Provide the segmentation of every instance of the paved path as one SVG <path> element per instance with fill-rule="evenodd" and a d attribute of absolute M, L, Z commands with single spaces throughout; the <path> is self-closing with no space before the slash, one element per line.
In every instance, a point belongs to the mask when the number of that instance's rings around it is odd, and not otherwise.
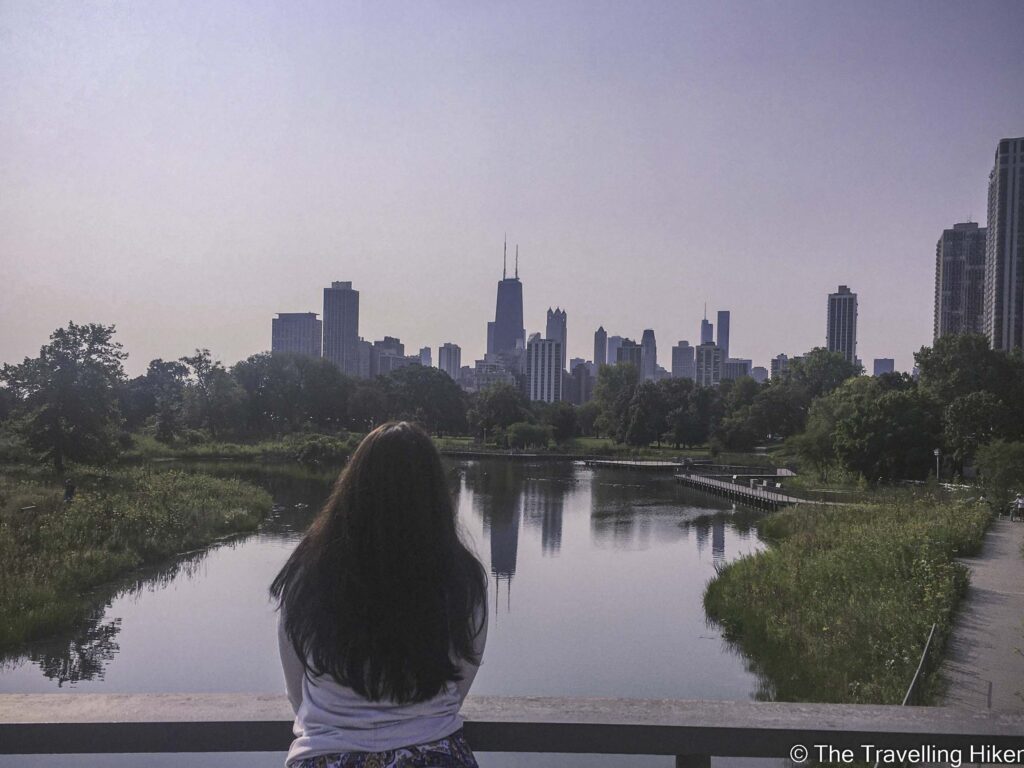
<path fill-rule="evenodd" d="M 1024 522 L 1011 523 L 1004 518 L 995 522 L 987 535 L 980 555 L 961 561 L 971 569 L 970 585 L 954 627 L 940 672 L 949 684 L 943 705 L 979 711 L 991 709 L 1024 711 L 1024 557 L 1020 551 L 1024 540 Z"/>

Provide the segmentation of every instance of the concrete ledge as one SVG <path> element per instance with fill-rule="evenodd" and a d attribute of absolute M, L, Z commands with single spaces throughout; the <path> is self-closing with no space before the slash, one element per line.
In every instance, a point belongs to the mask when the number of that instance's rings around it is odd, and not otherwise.
<path fill-rule="evenodd" d="M 864 744 L 892 747 L 968 748 L 973 745 L 1024 749 L 1024 714 L 1008 712 L 977 713 L 945 708 L 704 701 L 506 697 L 469 697 L 464 707 L 467 737 L 476 751 L 715 756 L 784 757 L 795 744 L 857 748 Z M 31 754 L 286 751 L 291 740 L 292 713 L 284 696 L 261 694 L 0 694 L 0 754 Z"/>

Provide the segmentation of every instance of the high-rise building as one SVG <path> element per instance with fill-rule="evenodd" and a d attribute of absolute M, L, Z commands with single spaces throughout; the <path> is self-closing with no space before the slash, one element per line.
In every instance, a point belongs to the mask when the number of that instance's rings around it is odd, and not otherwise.
<path fill-rule="evenodd" d="M 984 333 L 984 299 L 986 248 L 986 230 L 975 223 L 958 223 L 951 229 L 944 230 L 936 248 L 935 297 L 934 316 L 934 341 L 947 334 Z"/>
<path fill-rule="evenodd" d="M 432 367 L 432 360 L 431 349 L 428 345 L 420 349 L 419 354 L 420 365 L 424 367 Z"/>
<path fill-rule="evenodd" d="M 344 373 L 350 376 L 359 376 L 359 291 L 353 290 L 351 281 L 342 282 L 334 281 L 329 288 L 324 288 L 323 325 L 323 357 L 333 363 Z"/>
<path fill-rule="evenodd" d="M 769 370 L 762 366 L 756 366 L 751 369 L 750 376 L 759 384 L 763 384 L 769 380 Z"/>
<path fill-rule="evenodd" d="M 628 338 L 623 338 L 620 345 L 617 350 L 616 364 L 621 364 L 626 363 L 634 365 L 639 375 L 642 370 L 642 346 Z"/>
<path fill-rule="evenodd" d="M 370 379 L 370 372 L 372 353 L 372 344 L 360 337 L 357 342 L 358 370 L 357 374 L 359 378 L 366 379 Z"/>
<path fill-rule="evenodd" d="M 857 309 L 857 294 L 851 292 L 848 286 L 840 285 L 835 293 L 829 294 L 827 310 L 827 349 L 832 352 L 839 352 L 851 363 L 857 363 L 856 351 Z"/>
<path fill-rule="evenodd" d="M 730 311 L 720 311 L 717 312 L 717 345 L 722 351 L 723 359 L 728 360 L 729 356 L 730 317 Z"/>
<path fill-rule="evenodd" d="M 875 358 L 873 362 L 873 375 L 878 376 L 887 373 L 893 373 L 895 370 L 894 363 L 894 359 L 890 358 Z"/>
<path fill-rule="evenodd" d="M 672 348 L 672 363 L 671 374 L 673 378 L 687 378 L 691 380 L 695 378 L 695 354 L 694 347 L 690 345 L 688 341 L 682 339 L 677 345 Z"/>
<path fill-rule="evenodd" d="M 721 382 L 723 369 L 723 360 L 720 348 L 711 341 L 700 345 L 696 348 L 695 363 L 695 380 L 698 385 L 706 387 L 718 386 Z"/>
<path fill-rule="evenodd" d="M 778 381 L 786 376 L 789 372 L 793 364 L 801 360 L 802 356 L 789 357 L 784 353 L 777 356 L 770 361 L 770 377 L 772 381 Z"/>
<path fill-rule="evenodd" d="M 517 354 L 524 347 L 525 335 L 523 320 L 523 300 L 522 285 L 518 276 L 518 249 L 517 247 L 515 273 L 513 278 L 507 278 L 507 264 L 503 263 L 503 279 L 498 283 L 495 316 L 495 320 L 488 325 L 487 353 L 500 356 Z"/>
<path fill-rule="evenodd" d="M 608 362 L 608 337 L 606 332 L 601 325 L 594 334 L 594 365 L 596 369 Z"/>
<path fill-rule="evenodd" d="M 297 354 L 317 357 L 321 356 L 322 322 L 318 318 L 317 313 L 278 313 L 278 317 L 272 319 L 272 333 L 271 352 Z"/>
<path fill-rule="evenodd" d="M 398 338 L 385 336 L 383 340 L 373 341 L 370 362 L 370 374 L 372 378 L 389 373 L 394 370 L 403 367 L 407 364 L 404 350 L 404 346 Z"/>
<path fill-rule="evenodd" d="M 706 315 L 706 308 L 705 311 L 705 316 L 701 323 L 700 340 L 700 344 L 706 344 L 714 342 L 713 324 L 708 321 Z"/>
<path fill-rule="evenodd" d="M 657 351 L 655 335 L 653 329 L 644 329 L 641 341 L 641 372 L 642 380 L 652 381 L 655 380 L 657 365 Z"/>
<path fill-rule="evenodd" d="M 618 352 L 621 347 L 624 338 L 620 336 L 609 336 L 607 343 L 607 364 L 614 365 L 618 363 Z"/>
<path fill-rule="evenodd" d="M 1024 348 L 1024 137 L 1001 139 L 997 147 L 994 165 L 989 177 L 983 327 L 992 348 L 1005 351 Z"/>
<path fill-rule="evenodd" d="M 567 319 L 567 315 L 565 311 L 557 307 L 554 311 L 549 308 L 547 313 L 546 332 L 546 338 L 559 341 L 561 345 L 562 355 L 560 363 L 563 371 L 566 371 Z"/>
<path fill-rule="evenodd" d="M 569 385 L 568 400 L 574 404 L 579 405 L 585 404 L 592 399 L 594 379 L 591 373 L 591 367 L 584 361 L 578 361 L 574 358 L 571 364 L 571 375 L 569 379 Z"/>
<path fill-rule="evenodd" d="M 562 387 L 563 369 L 561 365 L 562 355 L 562 346 L 560 341 L 555 339 L 542 339 L 539 334 L 533 334 L 527 344 L 526 355 L 528 397 L 530 401 L 556 402 L 562 400 Z"/>
<path fill-rule="evenodd" d="M 448 342 L 439 347 L 438 354 L 438 364 L 439 368 L 450 376 L 453 380 L 458 381 L 460 376 L 461 366 L 461 349 L 458 345 Z"/>
<path fill-rule="evenodd" d="M 722 379 L 730 379 L 735 380 L 745 376 L 751 376 L 752 361 L 747 359 L 728 358 L 723 360 L 722 367 Z"/>

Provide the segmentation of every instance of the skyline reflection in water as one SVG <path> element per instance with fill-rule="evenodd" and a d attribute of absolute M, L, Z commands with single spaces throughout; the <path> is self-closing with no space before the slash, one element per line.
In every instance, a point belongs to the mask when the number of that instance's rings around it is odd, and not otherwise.
<path fill-rule="evenodd" d="M 449 463 L 462 525 L 489 572 L 491 625 L 484 660 L 473 690 L 478 695 L 596 696 L 645 698 L 747 699 L 765 695 L 765 685 L 704 617 L 702 592 L 716 565 L 761 548 L 752 526 L 758 514 L 677 486 L 671 476 L 585 467 L 565 462 L 532 462 L 495 459 Z M 35 644 L 0 668 L 0 692 L 82 691 L 86 692 L 283 691 L 276 649 L 275 617 L 266 589 L 327 495 L 335 474 L 295 473 L 248 465 L 215 468 L 265 486 L 284 508 L 266 521 L 258 532 L 139 574 L 100 596 L 94 613 L 74 633 Z"/>

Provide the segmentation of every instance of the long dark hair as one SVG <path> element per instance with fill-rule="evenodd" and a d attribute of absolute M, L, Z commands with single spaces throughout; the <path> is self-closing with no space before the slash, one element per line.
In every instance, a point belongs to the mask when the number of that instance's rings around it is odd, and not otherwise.
<path fill-rule="evenodd" d="M 438 451 L 425 431 L 407 422 L 391 422 L 368 433 L 337 480 L 330 497 L 269 589 L 283 611 L 286 633 L 307 671 L 313 675 L 329 675 L 368 699 L 411 703 L 435 697 L 447 682 L 459 680 L 458 658 L 477 664 L 473 643 L 482 626 L 487 577 L 481 563 L 460 539 L 452 497 Z"/>

